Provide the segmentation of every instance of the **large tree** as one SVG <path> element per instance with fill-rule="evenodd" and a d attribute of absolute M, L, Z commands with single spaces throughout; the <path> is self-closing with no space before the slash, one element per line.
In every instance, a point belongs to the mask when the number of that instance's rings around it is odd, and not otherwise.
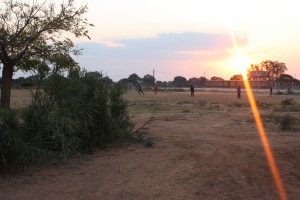
<path fill-rule="evenodd" d="M 230 79 L 231 80 L 243 80 L 243 76 L 240 74 L 235 74 L 237 75 L 233 75 Z"/>
<path fill-rule="evenodd" d="M 255 79 L 255 77 L 251 77 L 251 72 L 256 71 L 266 71 L 268 74 L 268 78 L 272 80 L 276 80 L 277 79 L 283 74 L 287 71 L 287 67 L 286 67 L 285 63 L 276 61 L 266 60 L 267 61 L 263 61 L 259 64 L 251 64 L 251 65 L 248 69 L 248 73 L 247 75 L 249 80 L 254 79 Z M 264 77 L 257 77 L 260 78 L 266 78 Z"/>
<path fill-rule="evenodd" d="M 178 87 L 182 87 L 187 86 L 187 79 L 185 77 L 181 76 L 177 76 L 175 77 L 174 78 L 173 83 Z"/>
<path fill-rule="evenodd" d="M 2 65 L 1 103 L 1 108 L 5 109 L 9 109 L 10 103 L 12 76 L 18 70 L 26 71 L 35 70 L 38 65 L 44 62 L 48 62 L 48 64 L 53 64 L 57 68 L 64 68 L 76 65 L 70 54 L 72 51 L 75 55 L 81 51 L 74 49 L 74 43 L 67 37 L 61 37 L 65 33 L 71 33 L 78 37 L 88 37 L 89 39 L 87 28 L 91 26 L 83 16 L 87 11 L 87 6 L 82 6 L 77 8 L 74 4 L 74 0 L 63 1 L 59 6 L 52 1 L 48 3 L 44 0 L 43 4 L 33 0 L 31 4 L 17 0 L 4 0 L 0 9 L 0 65 Z"/>
<path fill-rule="evenodd" d="M 137 84 L 141 79 L 136 73 L 132 73 L 134 74 L 129 75 L 128 79 L 131 83 L 132 81 L 132 86 L 138 85 Z"/>
<path fill-rule="evenodd" d="M 142 80 L 145 85 L 145 86 L 149 87 L 153 86 L 154 82 L 155 84 L 155 79 L 152 75 L 148 74 L 144 76 Z"/>

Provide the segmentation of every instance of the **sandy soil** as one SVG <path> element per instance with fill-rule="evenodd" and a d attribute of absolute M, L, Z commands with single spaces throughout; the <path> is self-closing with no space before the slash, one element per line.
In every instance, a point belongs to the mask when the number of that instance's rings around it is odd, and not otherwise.
<path fill-rule="evenodd" d="M 147 147 L 142 144 L 133 144 L 123 147 L 97 151 L 92 155 L 85 155 L 82 160 L 76 159 L 72 160 L 68 165 L 54 164 L 50 166 L 38 167 L 29 167 L 16 175 L 1 177 L 0 182 L 0 199 L 5 200 L 58 199 L 56 200 L 73 199 L 109 199 L 201 199 L 208 200 L 241 199 L 270 200 L 279 199 L 277 192 L 253 118 L 245 93 L 242 94 L 242 99 L 236 100 L 236 94 L 231 93 L 203 92 L 198 91 L 192 99 L 187 92 L 161 92 L 156 96 L 151 92 L 146 92 L 144 97 L 132 92 L 125 96 L 130 102 L 131 114 L 137 128 L 153 116 L 153 120 L 149 125 L 149 135 L 154 141 L 154 147 Z M 285 189 L 288 199 L 293 200 L 300 199 L 300 130 L 297 126 L 300 118 L 300 96 L 274 96 L 270 99 L 267 94 L 255 94 L 267 134 Z M 281 131 L 275 119 L 288 113 L 296 118 L 296 122 L 293 130 Z M 280 105 L 281 101 L 288 98 L 293 98 L 296 103 L 292 109 L 288 109 L 284 106 Z"/>

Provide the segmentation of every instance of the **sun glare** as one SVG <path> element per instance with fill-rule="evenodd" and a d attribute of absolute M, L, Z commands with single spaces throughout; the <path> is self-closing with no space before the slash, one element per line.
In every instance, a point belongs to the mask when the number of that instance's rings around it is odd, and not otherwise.
<path fill-rule="evenodd" d="M 247 75 L 246 70 L 247 68 L 250 64 L 249 60 L 245 57 L 238 53 L 236 53 L 235 57 L 233 59 L 230 64 L 232 66 L 230 66 L 234 74 L 243 74 L 241 75 L 245 78 L 244 79 L 246 78 L 246 73 Z"/>

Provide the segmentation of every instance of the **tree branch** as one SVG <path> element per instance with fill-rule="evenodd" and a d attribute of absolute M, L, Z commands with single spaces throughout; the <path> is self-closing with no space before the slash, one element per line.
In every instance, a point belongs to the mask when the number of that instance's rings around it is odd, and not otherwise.
<path fill-rule="evenodd" d="M 134 134 L 136 133 L 143 128 L 148 124 L 155 118 L 153 117 L 151 117 L 148 121 L 139 128 L 133 132 L 131 133 Z"/>

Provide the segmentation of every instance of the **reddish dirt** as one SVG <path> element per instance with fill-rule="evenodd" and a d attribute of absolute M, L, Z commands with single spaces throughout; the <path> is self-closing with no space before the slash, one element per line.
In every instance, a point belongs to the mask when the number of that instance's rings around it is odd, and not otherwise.
<path fill-rule="evenodd" d="M 196 92 L 195 98 L 190 98 L 188 93 L 160 93 L 156 96 L 148 92 L 144 97 L 133 93 L 126 96 L 131 104 L 131 111 L 133 119 L 139 127 L 151 117 L 155 117 L 149 128 L 149 136 L 154 139 L 154 147 L 146 147 L 142 144 L 133 144 L 123 147 L 97 151 L 92 155 L 85 155 L 83 159 L 74 159 L 67 165 L 54 165 L 43 167 L 29 167 L 13 176 L 5 176 L 0 179 L 0 200 L 7 200 L 58 199 L 56 200 L 75 199 L 164 199 L 196 199 L 225 200 L 238 199 L 273 200 L 280 199 L 256 128 L 244 93 L 240 101 L 235 99 L 235 94 L 225 93 L 214 93 Z M 281 132 L 276 123 L 265 123 L 266 132 L 289 200 L 295 200 L 300 199 L 300 136 L 299 130 Z M 283 99 L 292 98 L 300 104 L 300 96 L 275 96 L 268 98 L 266 94 L 259 94 L 255 96 L 262 106 L 261 112 L 262 116 L 268 116 L 269 113 L 280 114 L 281 110 L 276 111 L 275 107 L 280 108 L 280 103 Z M 299 111 L 290 113 L 299 118 Z"/>

